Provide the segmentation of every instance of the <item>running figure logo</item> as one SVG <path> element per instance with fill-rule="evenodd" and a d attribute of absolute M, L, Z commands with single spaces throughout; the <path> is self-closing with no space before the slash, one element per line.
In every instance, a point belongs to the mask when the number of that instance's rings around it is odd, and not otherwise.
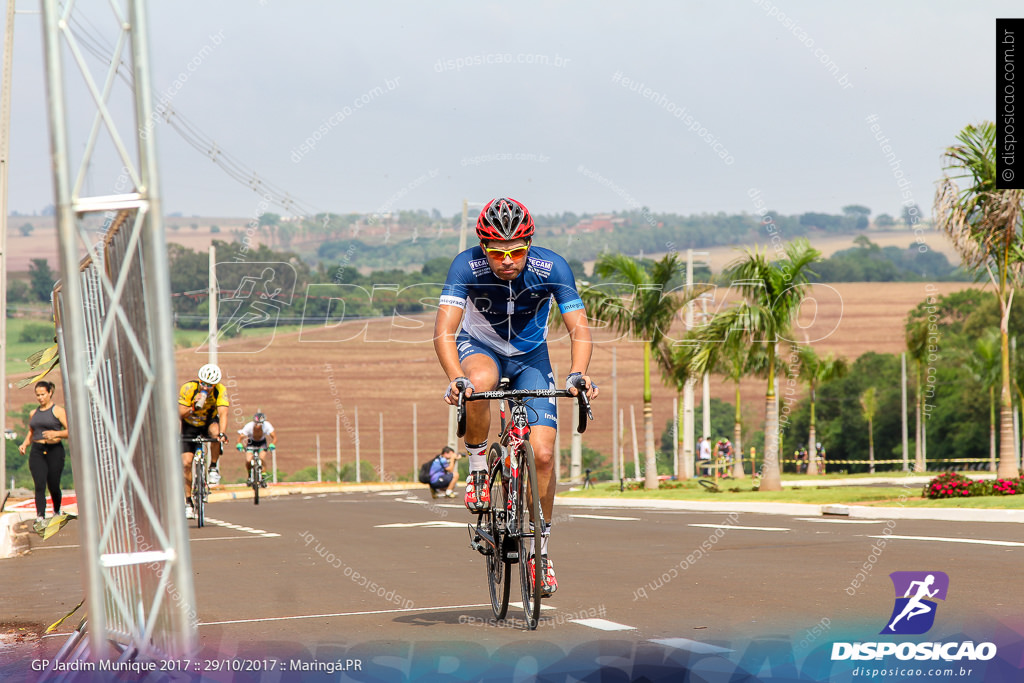
<path fill-rule="evenodd" d="M 216 266 L 216 279 L 220 293 L 218 300 L 218 341 L 239 334 L 245 328 L 264 328 L 268 340 L 262 349 L 255 349 L 248 345 L 243 351 L 233 348 L 221 349 L 219 353 L 256 353 L 270 345 L 282 314 L 288 315 L 291 310 L 297 274 L 293 264 L 279 262 L 219 262 Z M 197 348 L 197 353 L 207 353 L 208 342 Z"/>
<path fill-rule="evenodd" d="M 937 603 L 930 598 L 945 600 L 949 585 L 949 576 L 943 572 L 933 571 L 924 572 L 894 572 L 890 574 L 896 595 L 894 608 L 887 625 L 880 633 L 887 634 L 917 635 L 926 633 L 933 625 L 937 607 Z"/>

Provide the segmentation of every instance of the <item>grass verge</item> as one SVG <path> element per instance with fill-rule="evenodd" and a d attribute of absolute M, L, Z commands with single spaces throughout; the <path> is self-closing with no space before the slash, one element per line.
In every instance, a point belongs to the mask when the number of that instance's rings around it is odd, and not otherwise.
<path fill-rule="evenodd" d="M 1024 509 L 1024 495 L 1010 496 L 984 496 L 955 499 L 930 500 L 921 497 L 922 484 L 913 484 L 906 487 L 894 486 L 870 486 L 867 482 L 863 485 L 845 486 L 793 487 L 778 491 L 754 491 L 750 482 L 720 482 L 720 490 L 716 494 L 692 479 L 675 488 L 662 487 L 656 490 L 627 490 L 620 492 L 617 484 L 603 483 L 585 490 L 580 489 L 558 493 L 560 497 L 604 498 L 634 500 L 686 500 L 706 502 L 766 502 L 783 503 L 867 505 L 901 507 L 1007 509 Z M 904 500 L 900 500 L 901 495 L 907 496 Z"/>

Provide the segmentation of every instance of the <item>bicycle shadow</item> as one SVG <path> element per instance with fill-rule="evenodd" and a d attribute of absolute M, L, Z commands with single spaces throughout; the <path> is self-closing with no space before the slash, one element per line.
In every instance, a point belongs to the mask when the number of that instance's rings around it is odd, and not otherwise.
<path fill-rule="evenodd" d="M 453 625 L 465 622 L 466 612 L 461 610 L 455 611 L 441 608 L 436 611 L 430 612 L 421 612 L 398 616 L 393 619 L 393 622 L 414 626 L 425 627 L 429 627 L 443 625 Z M 479 610 L 480 614 L 483 615 L 485 611 Z M 489 615 L 490 611 L 485 612 Z"/>
<path fill-rule="evenodd" d="M 452 610 L 440 610 L 433 612 L 424 612 L 399 616 L 394 618 L 394 622 L 415 626 L 428 627 L 446 625 L 455 625 L 528 630 L 526 621 L 522 616 L 510 613 L 502 620 L 495 619 L 492 611 L 486 607 L 479 608 Z M 542 614 L 542 623 L 544 618 Z"/>

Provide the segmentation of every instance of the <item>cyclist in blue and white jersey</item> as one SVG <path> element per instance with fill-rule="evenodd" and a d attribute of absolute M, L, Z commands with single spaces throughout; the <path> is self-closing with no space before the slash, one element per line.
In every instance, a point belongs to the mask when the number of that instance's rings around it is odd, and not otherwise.
<path fill-rule="evenodd" d="M 590 398 L 598 396 L 598 389 L 586 374 L 593 349 L 584 305 L 575 286 L 575 280 L 567 261 L 553 251 L 530 244 L 535 225 L 526 207 L 515 199 L 497 198 L 486 204 L 478 219 L 476 229 L 480 244 L 455 256 L 440 297 L 434 332 L 434 349 L 450 382 L 444 401 L 455 404 L 460 379 L 468 396 L 475 392 L 495 389 L 501 377 L 509 377 L 512 389 L 555 389 L 546 342 L 551 299 L 555 300 L 571 341 L 571 366 L 564 385 L 574 395 L 578 392 L 571 383 L 582 375 Z M 486 402 L 466 403 L 467 419 L 465 443 L 469 456 L 469 475 L 466 486 L 466 507 L 473 512 L 487 511 L 490 506 L 490 486 L 486 470 L 487 437 L 490 426 L 490 408 Z M 556 423 L 555 399 L 530 399 L 531 441 L 535 454 L 544 517 L 551 521 L 556 479 L 553 472 Z M 551 562 L 547 562 L 548 574 L 543 581 L 543 592 L 548 596 L 558 588 Z M 541 553 L 546 556 L 550 528 L 545 530 Z"/>

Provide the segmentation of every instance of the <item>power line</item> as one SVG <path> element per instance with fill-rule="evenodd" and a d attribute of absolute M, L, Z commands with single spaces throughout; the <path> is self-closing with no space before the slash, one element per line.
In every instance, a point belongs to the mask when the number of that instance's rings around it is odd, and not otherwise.
<path fill-rule="evenodd" d="M 217 142 L 207 135 L 196 125 L 175 109 L 169 102 L 156 104 L 155 111 L 182 139 L 217 165 L 234 180 L 248 187 L 268 201 L 297 216 L 308 216 L 325 212 L 305 201 L 297 198 L 285 189 L 262 178 L 253 170 L 248 169 L 241 161 L 223 149 Z M 77 13 L 72 13 L 68 19 L 83 49 L 108 67 L 113 61 L 114 46 L 98 35 L 95 27 Z M 134 79 L 129 65 L 118 55 L 117 74 L 129 88 L 134 88 Z M 142 122 L 143 127 L 150 122 Z"/>

